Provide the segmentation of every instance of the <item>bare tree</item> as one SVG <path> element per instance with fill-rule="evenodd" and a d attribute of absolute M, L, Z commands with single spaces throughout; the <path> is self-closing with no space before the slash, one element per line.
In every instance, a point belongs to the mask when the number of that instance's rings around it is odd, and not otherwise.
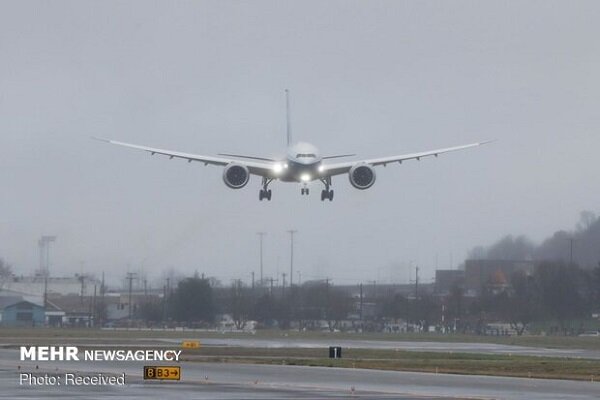
<path fill-rule="evenodd" d="M 12 268 L 4 259 L 0 258 L 0 289 L 4 288 L 5 284 L 9 282 L 13 275 L 12 270 Z"/>
<path fill-rule="evenodd" d="M 244 329 L 248 320 L 249 320 L 252 309 L 251 300 L 247 294 L 245 288 L 240 280 L 236 280 L 232 283 L 230 301 L 230 308 L 231 316 L 237 330 Z"/>

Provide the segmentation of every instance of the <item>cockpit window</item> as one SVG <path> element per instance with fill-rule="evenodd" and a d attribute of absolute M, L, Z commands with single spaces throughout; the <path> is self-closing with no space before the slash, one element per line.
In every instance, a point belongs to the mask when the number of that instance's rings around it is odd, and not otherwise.
<path fill-rule="evenodd" d="M 300 153 L 296 155 L 296 158 L 316 158 L 316 155 L 311 153 Z"/>

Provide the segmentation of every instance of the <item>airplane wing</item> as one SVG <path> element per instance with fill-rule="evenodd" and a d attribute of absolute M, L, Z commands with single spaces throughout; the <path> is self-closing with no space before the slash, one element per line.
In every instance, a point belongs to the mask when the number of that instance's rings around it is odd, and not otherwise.
<path fill-rule="evenodd" d="M 340 163 L 324 164 L 320 174 L 327 176 L 332 176 L 347 173 L 354 165 L 361 164 L 367 164 L 373 166 L 383 165 L 385 166 L 389 163 L 402 163 L 403 161 L 416 159 L 419 160 L 424 157 L 433 156 L 437 157 L 440 154 L 479 146 L 490 142 L 492 141 L 484 141 L 486 142 L 481 142 L 458 146 L 445 148 L 422 152 L 378 158 L 346 162 Z"/>
<path fill-rule="evenodd" d="M 93 139 L 112 144 L 131 148 L 141 150 L 148 152 L 152 155 L 158 154 L 167 156 L 171 159 L 176 158 L 187 160 L 189 162 L 195 161 L 210 165 L 225 166 L 233 162 L 240 165 L 245 165 L 251 174 L 268 177 L 272 177 L 274 174 L 274 163 L 270 162 L 252 162 L 233 159 L 229 158 L 210 156 L 199 155 L 174 151 L 150 147 L 94 137 Z"/>

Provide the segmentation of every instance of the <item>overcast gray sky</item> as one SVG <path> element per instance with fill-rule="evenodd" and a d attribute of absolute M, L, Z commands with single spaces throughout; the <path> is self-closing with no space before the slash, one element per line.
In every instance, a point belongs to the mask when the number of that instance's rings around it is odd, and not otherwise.
<path fill-rule="evenodd" d="M 457 267 L 472 246 L 489 244 L 505 234 L 526 234 L 537 242 L 558 229 L 573 227 L 581 210 L 598 210 L 598 170 L 600 77 L 600 3 L 568 1 L 461 2 L 341 1 L 176 2 L 122 1 L 0 1 L 0 254 L 21 274 L 33 272 L 38 264 L 37 240 L 42 233 L 59 236 L 52 250 L 52 270 L 65 273 L 106 271 L 113 279 L 141 266 L 156 278 L 167 267 L 189 274 L 196 270 L 223 279 L 249 279 L 251 270 L 258 272 L 258 231 L 265 231 L 265 275 L 288 271 L 289 229 L 296 228 L 296 266 L 304 279 L 331 277 L 339 284 L 371 280 L 408 281 L 410 265 L 420 265 L 423 279 L 430 282 L 435 268 Z M 284 88 L 291 89 L 294 138 L 312 142 L 325 153 L 355 152 L 366 157 L 398 154 L 491 139 L 499 141 L 481 148 L 377 169 L 377 183 L 368 191 L 353 190 L 346 176 L 334 177 L 335 201 L 322 203 L 316 183 L 310 197 L 300 196 L 298 184 L 273 183 L 273 201 L 258 202 L 259 179 L 254 177 L 246 188 L 233 192 L 222 183 L 222 168 L 203 166 L 91 141 L 96 136 L 201 154 L 235 152 L 269 156 L 283 153 L 285 142 Z"/>

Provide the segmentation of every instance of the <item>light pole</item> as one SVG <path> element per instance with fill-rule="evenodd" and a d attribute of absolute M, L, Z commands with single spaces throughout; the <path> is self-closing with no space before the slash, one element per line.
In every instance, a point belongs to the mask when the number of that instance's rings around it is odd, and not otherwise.
<path fill-rule="evenodd" d="M 289 274 L 290 280 L 290 288 L 292 287 L 293 283 L 293 271 L 294 251 L 294 234 L 297 233 L 297 230 L 292 229 L 287 231 L 290 233 L 290 243 L 291 247 L 290 254 L 290 276 Z"/>
<path fill-rule="evenodd" d="M 136 277 L 136 273 L 128 272 L 127 271 L 126 278 L 129 282 L 128 289 L 129 294 L 128 303 L 128 318 L 130 323 L 131 323 L 132 315 L 132 282 L 135 277 Z"/>
<path fill-rule="evenodd" d="M 49 274 L 50 259 L 49 254 L 50 248 L 50 244 L 56 240 L 56 236 L 44 235 L 39 239 L 38 243 L 40 250 L 40 271 L 43 275 L 48 276 Z"/>
<path fill-rule="evenodd" d="M 260 241 L 260 285 L 264 284 L 263 283 L 263 238 L 266 233 L 264 232 L 258 232 L 257 235 L 259 235 Z"/>
<path fill-rule="evenodd" d="M 43 297 L 44 307 L 46 307 L 47 303 L 48 280 L 49 276 L 50 256 L 49 250 L 50 244 L 56 240 L 56 236 L 43 235 L 38 242 L 40 250 L 40 272 L 44 279 L 44 292 Z"/>

